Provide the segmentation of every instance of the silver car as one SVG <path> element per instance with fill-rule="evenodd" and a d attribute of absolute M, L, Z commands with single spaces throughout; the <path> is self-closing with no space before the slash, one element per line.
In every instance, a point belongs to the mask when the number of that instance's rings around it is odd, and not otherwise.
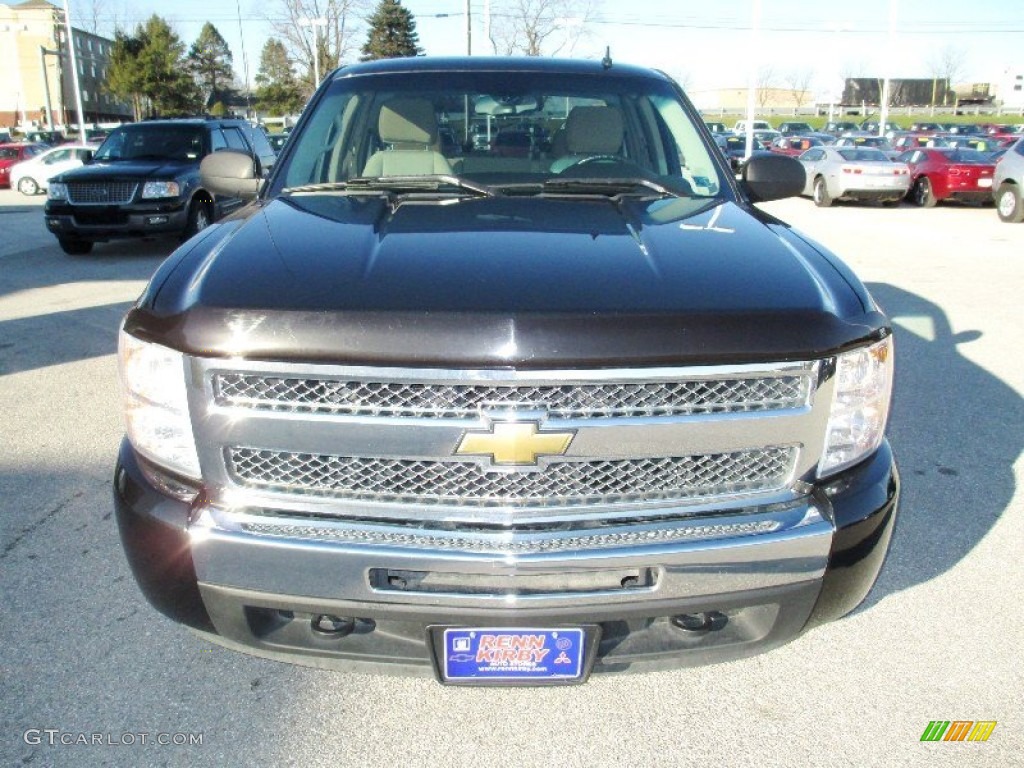
<path fill-rule="evenodd" d="M 1024 196 L 1022 190 L 1024 183 L 1024 138 L 1020 138 L 996 163 L 993 181 L 993 194 L 999 218 L 1006 223 L 1018 223 L 1024 220 Z"/>
<path fill-rule="evenodd" d="M 908 167 L 903 163 L 893 162 L 881 150 L 870 148 L 822 146 L 809 149 L 797 158 L 805 168 L 806 181 L 803 194 L 811 196 L 818 207 L 827 207 L 839 199 L 879 202 L 885 205 L 895 205 L 907 194 L 911 179 Z"/>

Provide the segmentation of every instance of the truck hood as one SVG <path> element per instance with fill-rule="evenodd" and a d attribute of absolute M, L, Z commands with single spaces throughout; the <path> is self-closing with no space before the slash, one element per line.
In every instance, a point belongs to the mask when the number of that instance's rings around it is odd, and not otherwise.
<path fill-rule="evenodd" d="M 174 178 L 185 169 L 198 167 L 198 161 L 150 160 L 126 160 L 124 161 L 105 161 L 97 162 L 67 171 L 59 175 L 54 181 L 63 182 L 150 178 Z"/>
<path fill-rule="evenodd" d="M 169 336 L 176 347 L 216 354 L 400 364 L 579 365 L 808 358 L 875 333 L 883 322 L 862 288 L 843 267 L 772 218 L 731 202 L 687 199 L 617 201 L 603 197 L 505 197 L 453 200 L 410 200 L 394 207 L 383 197 L 314 195 L 281 198 L 217 228 L 157 276 L 130 321 L 141 335 Z"/>

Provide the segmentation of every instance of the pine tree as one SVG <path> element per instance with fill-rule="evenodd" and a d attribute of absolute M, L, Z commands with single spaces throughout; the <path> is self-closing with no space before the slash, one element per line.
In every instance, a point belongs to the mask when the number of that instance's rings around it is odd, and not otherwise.
<path fill-rule="evenodd" d="M 111 51 L 105 88 L 111 94 L 121 99 L 130 100 L 133 106 L 134 117 L 136 121 L 142 119 L 144 112 L 144 103 L 146 96 L 141 70 L 138 64 L 138 57 L 146 42 L 139 35 L 131 36 L 119 29 L 115 33 L 115 38 Z M 142 32 L 140 27 L 137 32 Z"/>
<path fill-rule="evenodd" d="M 140 36 L 146 41 L 139 54 L 138 59 L 146 95 L 151 101 L 154 114 L 193 114 L 200 109 L 202 97 L 186 66 L 185 45 L 164 19 L 155 15 L 146 22 Z"/>
<path fill-rule="evenodd" d="M 362 49 L 361 61 L 367 61 L 386 58 L 408 57 L 420 55 L 424 52 L 418 45 L 419 41 L 412 13 L 401 5 L 400 0 L 381 0 L 369 21 L 370 27 L 367 40 Z"/>
<path fill-rule="evenodd" d="M 233 75 L 233 56 L 227 43 L 215 26 L 208 21 L 203 27 L 198 37 L 191 47 L 188 56 L 188 65 L 206 99 L 207 105 L 222 100 L 229 88 Z"/>
<path fill-rule="evenodd" d="M 257 86 L 256 97 L 262 110 L 274 114 L 282 115 L 297 112 L 303 104 L 303 100 L 299 84 L 295 77 L 283 43 L 274 37 L 266 41 L 261 54 L 259 70 L 255 78 Z"/>

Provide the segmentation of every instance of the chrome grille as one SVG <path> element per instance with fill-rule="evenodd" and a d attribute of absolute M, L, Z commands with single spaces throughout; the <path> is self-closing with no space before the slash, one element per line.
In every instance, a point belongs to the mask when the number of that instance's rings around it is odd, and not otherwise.
<path fill-rule="evenodd" d="M 483 410 L 544 408 L 549 418 L 569 419 L 678 416 L 695 414 L 770 411 L 806 406 L 814 381 L 809 373 L 768 376 L 696 379 L 676 381 L 545 384 L 452 384 L 316 378 L 296 378 L 221 372 L 214 376 L 214 392 L 218 405 L 274 411 L 415 418 L 475 418 Z"/>
<path fill-rule="evenodd" d="M 245 487 L 373 502 L 515 507 L 562 506 L 702 498 L 782 490 L 791 477 L 797 451 L 794 447 L 783 446 L 715 454 L 621 460 L 553 461 L 537 472 L 496 472 L 473 462 L 389 459 L 275 451 L 236 446 L 225 450 L 225 463 L 234 482 Z"/>
<path fill-rule="evenodd" d="M 72 204 L 97 205 L 113 205 L 131 203 L 138 185 L 137 182 L 97 182 L 93 183 L 81 182 L 72 182 L 67 184 L 68 198 Z"/>

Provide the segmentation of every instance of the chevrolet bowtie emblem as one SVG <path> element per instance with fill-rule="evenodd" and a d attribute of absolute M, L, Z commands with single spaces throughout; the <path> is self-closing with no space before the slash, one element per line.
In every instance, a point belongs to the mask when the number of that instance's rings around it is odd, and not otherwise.
<path fill-rule="evenodd" d="M 576 432 L 540 432 L 537 422 L 495 422 L 489 431 L 466 431 L 454 453 L 458 455 L 489 455 L 495 465 L 513 466 L 536 465 L 538 455 L 561 455 L 565 453 L 574 437 Z"/>

